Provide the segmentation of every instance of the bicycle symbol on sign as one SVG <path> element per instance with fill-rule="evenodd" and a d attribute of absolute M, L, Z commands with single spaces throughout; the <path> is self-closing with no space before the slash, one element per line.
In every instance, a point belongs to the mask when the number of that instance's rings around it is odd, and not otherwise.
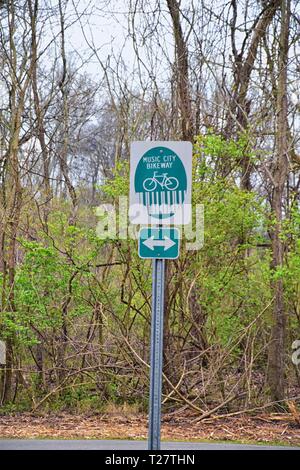
<path fill-rule="evenodd" d="M 143 183 L 143 187 L 145 191 L 150 192 L 155 191 L 158 185 L 163 189 L 165 188 L 170 191 L 174 191 L 178 188 L 179 184 L 179 182 L 177 178 L 168 176 L 168 173 L 159 174 L 156 170 L 152 177 L 145 179 Z"/>

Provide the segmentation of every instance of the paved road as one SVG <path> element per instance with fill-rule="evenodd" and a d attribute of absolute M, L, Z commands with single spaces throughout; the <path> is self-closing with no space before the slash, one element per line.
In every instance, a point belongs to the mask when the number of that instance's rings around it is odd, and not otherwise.
<path fill-rule="evenodd" d="M 3 450 L 147 450 L 147 445 L 146 441 L 107 440 L 28 440 L 8 439 L 6 440 L 0 440 L 0 451 Z M 233 444 L 219 443 L 200 443 L 162 442 L 162 450 L 300 450 L 300 447 L 273 446 Z"/>

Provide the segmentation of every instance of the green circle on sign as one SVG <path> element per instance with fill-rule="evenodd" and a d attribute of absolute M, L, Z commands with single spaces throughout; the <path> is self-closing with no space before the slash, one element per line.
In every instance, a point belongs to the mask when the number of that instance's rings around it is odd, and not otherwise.
<path fill-rule="evenodd" d="M 134 184 L 136 193 L 139 194 L 141 203 L 146 206 L 156 205 L 157 206 L 166 205 L 170 206 L 184 203 L 187 187 L 187 179 L 185 169 L 181 160 L 174 151 L 166 147 L 159 146 L 150 149 L 142 156 L 136 168 Z M 163 215 L 168 217 L 172 214 Z M 162 217 L 161 213 L 156 215 Z"/>

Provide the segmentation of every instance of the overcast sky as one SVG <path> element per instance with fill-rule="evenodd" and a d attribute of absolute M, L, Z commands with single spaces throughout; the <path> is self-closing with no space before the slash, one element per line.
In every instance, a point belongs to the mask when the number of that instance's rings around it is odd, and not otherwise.
<path fill-rule="evenodd" d="M 107 1 L 103 0 L 69 0 L 67 14 L 69 23 L 71 23 L 80 15 L 80 23 L 76 23 L 68 29 L 67 37 L 68 39 L 68 48 L 71 53 L 77 52 L 86 58 L 90 57 L 91 51 L 88 44 L 95 46 L 102 61 L 106 60 L 108 56 L 117 56 L 121 54 L 123 60 L 129 70 L 133 69 L 136 63 L 136 58 L 131 37 L 128 36 L 128 28 L 131 27 L 131 17 L 129 14 L 129 5 L 127 1 L 115 0 L 111 0 Z M 96 79 L 99 74 L 99 63 L 94 56 L 85 65 L 84 69 Z M 143 21 L 146 15 L 150 13 L 155 3 L 150 1 L 146 5 L 146 12 L 141 13 L 138 9 L 136 15 L 136 26 L 140 28 L 139 22 L 143 14 Z M 167 46 L 168 52 L 172 54 L 173 45 L 171 35 Z M 138 50 L 143 58 L 145 48 L 142 47 Z M 168 29 L 166 28 L 164 40 L 168 35 Z"/>

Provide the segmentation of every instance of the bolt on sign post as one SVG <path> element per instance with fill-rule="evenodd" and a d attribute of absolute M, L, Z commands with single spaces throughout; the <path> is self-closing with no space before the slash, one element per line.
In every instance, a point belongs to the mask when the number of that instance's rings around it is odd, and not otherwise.
<path fill-rule="evenodd" d="M 144 259 L 152 259 L 152 307 L 151 330 L 150 379 L 149 421 L 148 446 L 149 450 L 160 450 L 160 445 L 162 374 L 163 352 L 163 328 L 164 306 L 165 276 L 165 259 L 175 259 L 179 256 L 180 240 L 180 230 L 173 225 L 189 224 L 191 217 L 192 148 L 191 142 L 145 141 L 131 143 L 130 170 L 130 194 L 129 217 L 131 223 L 145 225 L 140 229 L 138 244 L 139 256 Z"/>

